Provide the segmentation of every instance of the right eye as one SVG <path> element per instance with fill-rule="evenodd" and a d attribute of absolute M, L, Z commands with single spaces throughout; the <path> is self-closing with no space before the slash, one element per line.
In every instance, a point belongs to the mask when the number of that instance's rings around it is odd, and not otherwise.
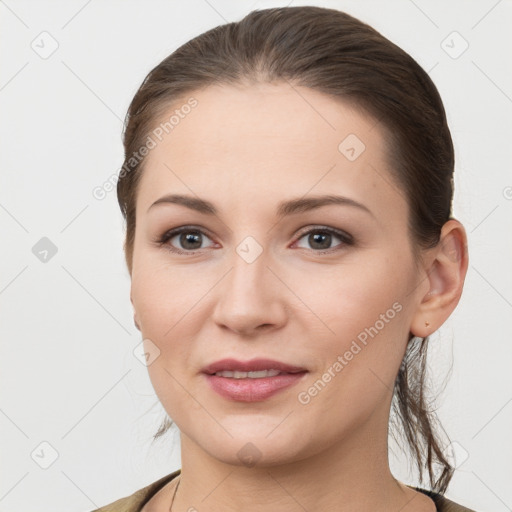
<path fill-rule="evenodd" d="M 194 254 L 204 247 L 201 247 L 204 237 L 209 238 L 202 230 L 189 226 L 184 226 L 165 232 L 158 240 L 159 245 L 164 246 L 171 252 L 179 254 Z M 173 243 L 181 245 L 181 248 L 177 247 L 171 243 L 173 239 L 177 240 Z"/>

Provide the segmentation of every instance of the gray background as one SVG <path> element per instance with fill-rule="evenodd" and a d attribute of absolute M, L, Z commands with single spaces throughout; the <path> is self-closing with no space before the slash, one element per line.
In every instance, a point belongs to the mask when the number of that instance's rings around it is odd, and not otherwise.
<path fill-rule="evenodd" d="M 133 323 L 129 292 L 130 282 L 122 254 L 123 224 L 114 189 L 99 201 L 92 192 L 118 173 L 123 159 L 121 140 L 122 122 L 129 103 L 147 72 L 183 42 L 216 25 L 240 19 L 252 9 L 286 5 L 286 2 L 197 0 L 187 2 L 137 1 L 26 1 L 0 0 L 0 48 L 1 162 L 0 213 L 3 247 L 0 280 L 1 377 L 0 422 L 1 433 L 0 511 L 88 511 L 129 494 L 180 467 L 179 434 L 172 433 L 151 447 L 150 441 L 164 414 L 147 375 L 147 369 L 132 352 L 142 340 Z M 453 214 L 465 224 L 469 239 L 470 265 L 460 306 L 431 342 L 432 392 L 441 392 L 438 414 L 452 441 L 457 469 L 446 496 L 479 511 L 512 511 L 512 389 L 509 370 L 512 366 L 512 279 L 510 268 L 512 245 L 512 176 L 509 168 L 512 135 L 511 1 L 453 1 L 399 0 L 386 2 L 368 1 L 294 2 L 290 5 L 317 5 L 344 10 L 370 24 L 412 55 L 434 80 L 445 103 L 456 152 L 456 189 Z M 391 465 L 396 477 L 407 483 L 416 483 L 416 477 L 391 441 Z"/>

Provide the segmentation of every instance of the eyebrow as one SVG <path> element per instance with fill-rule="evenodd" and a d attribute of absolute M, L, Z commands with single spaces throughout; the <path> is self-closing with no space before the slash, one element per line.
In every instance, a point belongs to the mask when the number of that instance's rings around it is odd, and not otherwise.
<path fill-rule="evenodd" d="M 277 216 L 281 218 L 289 215 L 301 213 L 319 208 L 328 205 L 339 205 L 355 207 L 374 216 L 368 207 L 350 198 L 336 195 L 322 195 L 283 201 L 279 203 L 276 212 Z M 159 204 L 178 204 L 203 214 L 210 215 L 217 215 L 218 211 L 214 204 L 206 200 L 191 196 L 176 194 L 170 194 L 157 199 L 148 209 L 148 211 L 155 206 Z"/>

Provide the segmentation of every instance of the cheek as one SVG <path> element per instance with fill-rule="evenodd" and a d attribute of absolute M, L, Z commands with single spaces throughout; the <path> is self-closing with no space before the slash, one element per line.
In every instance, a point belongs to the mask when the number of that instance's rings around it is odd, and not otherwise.
<path fill-rule="evenodd" d="M 152 386 L 159 400 L 166 412 L 179 428 L 183 429 L 189 417 L 195 414 L 197 418 L 205 412 L 197 400 L 190 399 L 194 396 L 198 394 L 195 390 L 194 386 L 191 386 L 190 376 L 186 374 L 181 370 L 187 366 L 180 360 L 178 365 L 170 364 L 169 357 L 165 353 L 161 353 L 160 357 L 155 360 L 147 369 Z M 181 356 L 173 354 L 172 359 L 177 359 Z"/>
<path fill-rule="evenodd" d="M 184 314 L 198 301 L 202 294 L 198 281 L 191 272 L 187 272 L 184 266 L 176 266 L 162 265 L 162 262 L 148 257 L 143 264 L 134 267 L 132 274 L 132 281 L 131 285 L 133 304 L 143 330 L 157 334 L 159 338 L 163 337 Z"/>
<path fill-rule="evenodd" d="M 332 272 L 324 275 L 316 274 L 314 278 L 301 279 L 297 292 L 311 308 L 337 336 L 345 337 L 356 335 L 379 320 L 381 314 L 385 314 L 391 307 L 390 316 L 394 317 L 397 307 L 393 310 L 393 304 L 398 302 L 402 305 L 407 287 L 405 266 L 393 263 L 379 255 L 379 257 L 368 256 L 364 258 L 347 265 L 341 265 Z"/>
<path fill-rule="evenodd" d="M 305 301 L 317 315 L 306 317 L 311 319 L 306 332 L 313 333 L 313 325 L 318 326 L 322 333 L 315 342 L 316 346 L 315 355 L 324 371 L 343 373 L 346 383 L 344 387 L 350 393 L 361 391 L 361 386 L 368 386 L 369 379 L 375 382 L 383 391 L 385 387 L 377 381 L 380 379 L 388 385 L 392 385 L 404 352 L 407 333 L 408 313 L 405 302 L 409 285 L 407 263 L 384 258 L 381 253 L 379 257 L 371 258 L 349 267 L 341 267 L 327 278 L 310 281 L 315 286 L 303 287 L 297 293 L 305 297 Z"/>
<path fill-rule="evenodd" d="M 148 374 L 154 390 L 169 416 L 178 424 L 184 411 L 192 412 L 196 405 L 182 385 L 190 377 L 189 373 L 194 356 L 194 341 L 198 335 L 198 330 L 201 323 L 196 320 L 200 310 L 199 298 L 204 294 L 197 286 L 188 287 L 183 277 L 183 272 L 179 273 L 175 269 L 158 267 L 149 265 L 136 268 L 132 275 L 132 294 L 134 306 L 140 323 L 145 352 L 157 355 L 147 367 Z"/>
<path fill-rule="evenodd" d="M 205 294 L 212 288 L 211 279 L 192 270 L 192 266 L 170 266 L 148 256 L 144 261 L 144 265 L 135 266 L 132 275 L 132 295 L 133 303 L 141 329 L 141 334 L 148 344 L 149 352 L 153 351 L 159 355 L 148 368 L 148 372 L 155 389 L 178 399 L 182 390 L 177 382 L 182 382 L 193 363 L 197 364 L 197 355 L 194 351 L 204 322 L 198 319 L 209 318 L 204 309 L 208 302 Z"/>

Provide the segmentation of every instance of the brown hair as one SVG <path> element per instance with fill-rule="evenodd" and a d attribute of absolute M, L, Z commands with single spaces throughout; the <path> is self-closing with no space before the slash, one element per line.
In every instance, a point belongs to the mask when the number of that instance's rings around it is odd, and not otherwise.
<path fill-rule="evenodd" d="M 125 122 L 124 139 L 125 159 L 117 185 L 118 202 L 126 222 L 125 259 L 131 275 L 136 214 L 135 209 L 138 184 L 143 171 L 144 158 L 134 158 L 165 111 L 188 95 L 213 84 L 227 84 L 288 81 L 346 101 L 380 123 L 388 146 L 388 159 L 392 173 L 409 205 L 409 229 L 415 252 L 438 244 L 442 225 L 450 219 L 453 188 L 454 150 L 441 98 L 432 80 L 413 58 L 370 26 L 343 12 L 319 7 L 303 6 L 267 9 L 252 11 L 240 21 L 218 26 L 185 43 L 149 72 L 130 104 Z M 401 421 L 406 440 L 415 457 L 422 482 L 424 466 L 428 468 L 431 489 L 442 494 L 446 491 L 454 470 L 443 454 L 439 435 L 434 428 L 437 418 L 425 402 L 425 377 L 427 362 L 427 338 L 410 340 L 395 382 L 392 408 Z M 173 423 L 167 416 L 153 439 L 166 432 Z M 443 470 L 436 481 L 433 467 L 435 461 Z"/>

